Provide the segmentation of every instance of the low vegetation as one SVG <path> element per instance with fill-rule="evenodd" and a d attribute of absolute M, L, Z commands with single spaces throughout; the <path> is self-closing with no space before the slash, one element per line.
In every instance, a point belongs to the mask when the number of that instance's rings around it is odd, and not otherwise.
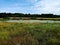
<path fill-rule="evenodd" d="M 60 15 L 50 14 L 29 14 L 17 13 L 0 13 L 0 20 L 60 20 Z"/>
<path fill-rule="evenodd" d="M 49 23 L 22 23 L 8 22 L 0 22 L 0 45 L 60 45 L 60 23 L 56 24 L 58 23 L 51 23 L 53 24 Z"/>

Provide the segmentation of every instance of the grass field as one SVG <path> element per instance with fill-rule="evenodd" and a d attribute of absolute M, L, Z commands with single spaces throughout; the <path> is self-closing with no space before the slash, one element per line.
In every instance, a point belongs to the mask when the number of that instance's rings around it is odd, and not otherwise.
<path fill-rule="evenodd" d="M 8 18 L 0 18 L 0 21 L 7 20 L 49 20 L 60 21 L 60 18 L 47 18 L 35 17 L 36 18 L 32 17 L 10 17 Z"/>
<path fill-rule="evenodd" d="M 22 23 L 8 22 L 0 22 L 0 45 L 60 45 L 60 23 Z"/>
<path fill-rule="evenodd" d="M 37 19 L 44 20 L 60 20 L 60 18 L 39 18 L 41 17 L 37 18 Z"/>

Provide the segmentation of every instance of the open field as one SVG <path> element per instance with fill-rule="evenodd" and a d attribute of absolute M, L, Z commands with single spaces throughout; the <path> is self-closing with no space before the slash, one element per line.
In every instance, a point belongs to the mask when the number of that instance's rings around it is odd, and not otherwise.
<path fill-rule="evenodd" d="M 50 20 L 7 20 L 5 21 L 0 21 L 1 22 L 13 22 L 22 23 L 26 22 L 24 23 L 60 23 L 60 21 L 56 21 Z"/>
<path fill-rule="evenodd" d="M 60 18 L 48 18 L 36 17 L 10 17 L 6 18 L 0 18 L 0 21 L 5 20 L 51 20 L 56 21 L 60 21 Z"/>
<path fill-rule="evenodd" d="M 60 18 L 43 18 L 37 17 L 37 19 L 42 20 L 60 20 Z"/>
<path fill-rule="evenodd" d="M 60 23 L 60 21 L 56 21 L 50 20 L 3 20 L 5 21 L 0 21 L 1 22 L 12 22 L 21 23 L 25 23 L 23 22 L 28 23 Z"/>
<path fill-rule="evenodd" d="M 0 22 L 0 45 L 60 45 L 60 23 L 38 23 L 40 22 L 34 23 L 27 23 L 29 22 L 25 23 L 26 22 L 22 23 L 10 22 Z"/>

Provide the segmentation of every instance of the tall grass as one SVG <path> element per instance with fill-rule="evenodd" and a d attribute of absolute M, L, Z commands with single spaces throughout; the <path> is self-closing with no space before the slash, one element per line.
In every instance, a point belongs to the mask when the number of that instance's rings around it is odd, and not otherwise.
<path fill-rule="evenodd" d="M 11 23 L 7 22 L 0 22 L 0 45 L 60 45 L 60 23 L 51 23 L 53 24 L 49 23 L 21 23 L 9 22 Z"/>

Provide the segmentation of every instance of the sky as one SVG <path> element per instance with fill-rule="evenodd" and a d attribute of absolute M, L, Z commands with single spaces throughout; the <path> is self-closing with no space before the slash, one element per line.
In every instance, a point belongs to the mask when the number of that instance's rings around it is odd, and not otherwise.
<path fill-rule="evenodd" d="M 51 13 L 60 15 L 60 0 L 0 0 L 0 12 L 15 13 L 27 13 L 36 14 L 40 14 L 45 13 L 43 14 L 47 13 Z"/>

